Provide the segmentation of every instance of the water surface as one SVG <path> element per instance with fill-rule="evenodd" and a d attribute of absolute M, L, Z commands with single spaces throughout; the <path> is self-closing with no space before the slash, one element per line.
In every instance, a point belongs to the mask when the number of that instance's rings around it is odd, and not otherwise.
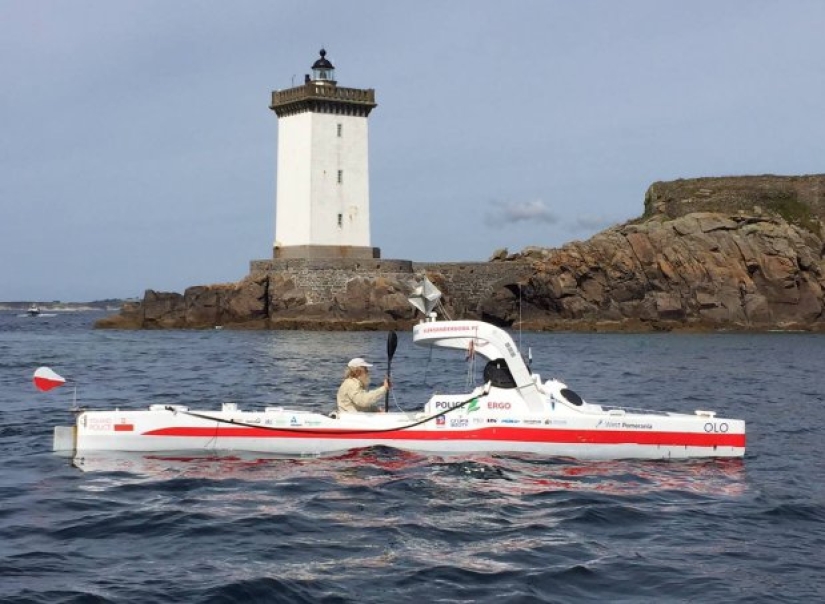
<path fill-rule="evenodd" d="M 91 407 L 140 408 L 159 401 L 212 409 L 229 400 L 249 409 L 278 404 L 328 412 L 347 360 L 360 355 L 385 364 L 386 333 L 344 333 L 201 331 L 118 332 L 90 329 L 99 314 L 88 311 L 35 319 L 0 313 L 0 601 L 7 602 L 671 602 L 815 602 L 825 600 L 825 467 L 821 451 L 825 421 L 821 371 L 825 337 L 807 334 L 513 334 L 525 353 L 531 348 L 534 368 L 545 378 L 560 377 L 590 402 L 679 411 L 707 408 L 748 421 L 748 452 L 744 460 L 673 462 L 584 462 L 511 455 L 430 457 L 379 447 L 324 459 L 279 459 L 237 455 L 85 455 L 72 461 L 50 453 L 52 425 L 69 423 L 74 386 L 42 394 L 31 386 L 32 370 L 45 363 L 75 382 L 78 403 Z M 413 348 L 409 334 L 401 334 L 393 363 L 394 407 L 415 410 L 434 392 L 458 392 L 479 381 L 481 366 L 470 372 L 461 353 Z"/>

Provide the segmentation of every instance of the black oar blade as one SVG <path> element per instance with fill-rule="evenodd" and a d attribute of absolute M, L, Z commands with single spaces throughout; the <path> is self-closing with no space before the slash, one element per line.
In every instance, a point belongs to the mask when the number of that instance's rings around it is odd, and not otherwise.
<path fill-rule="evenodd" d="M 397 334 L 393 331 L 388 333 L 387 346 L 387 355 L 388 359 L 387 372 L 387 378 L 389 379 L 391 375 L 391 362 L 397 348 L 398 341 L 397 338 Z M 385 394 L 385 412 L 388 412 L 389 404 L 389 390 Z"/>
<path fill-rule="evenodd" d="M 388 334 L 387 346 L 388 366 L 391 361 L 394 355 L 397 348 L 398 340 L 396 332 L 392 331 Z"/>

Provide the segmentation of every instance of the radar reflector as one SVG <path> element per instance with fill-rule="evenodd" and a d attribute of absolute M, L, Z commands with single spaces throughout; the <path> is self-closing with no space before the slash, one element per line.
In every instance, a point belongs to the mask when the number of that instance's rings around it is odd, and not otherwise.
<path fill-rule="evenodd" d="M 409 302 L 426 316 L 429 316 L 438 303 L 442 295 L 440 290 L 425 276 L 421 282 L 411 282 L 412 290 L 412 295 L 407 298 Z"/>

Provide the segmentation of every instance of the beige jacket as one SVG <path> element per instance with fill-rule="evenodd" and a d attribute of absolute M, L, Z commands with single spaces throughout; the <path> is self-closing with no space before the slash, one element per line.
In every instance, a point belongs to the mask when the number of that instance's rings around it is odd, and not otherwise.
<path fill-rule="evenodd" d="M 383 399 L 387 390 L 383 385 L 370 391 L 366 390 L 357 378 L 351 377 L 345 379 L 338 390 L 337 397 L 338 412 L 377 411 L 379 406 L 376 403 Z"/>

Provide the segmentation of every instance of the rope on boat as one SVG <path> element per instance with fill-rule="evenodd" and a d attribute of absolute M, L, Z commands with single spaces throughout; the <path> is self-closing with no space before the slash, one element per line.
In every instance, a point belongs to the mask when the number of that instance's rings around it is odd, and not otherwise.
<path fill-rule="evenodd" d="M 331 428 L 322 429 L 277 427 L 252 424 L 231 419 L 225 419 L 190 411 L 183 411 L 167 405 L 166 409 L 174 413 L 180 413 L 201 419 L 214 421 L 220 423 L 265 430 L 284 432 L 292 432 L 306 434 L 357 434 L 393 432 L 413 428 L 465 406 L 478 399 L 478 394 L 446 410 L 407 425 L 397 427 L 376 429 L 346 430 Z"/>

